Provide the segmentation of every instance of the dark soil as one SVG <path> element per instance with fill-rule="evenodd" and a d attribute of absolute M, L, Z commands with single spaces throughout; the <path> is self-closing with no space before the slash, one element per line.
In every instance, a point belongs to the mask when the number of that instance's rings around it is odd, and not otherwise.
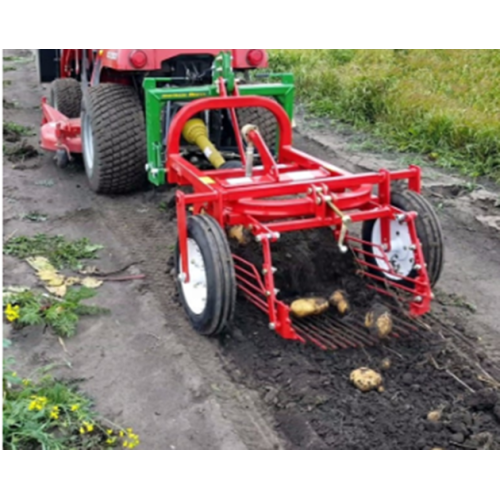
<path fill-rule="evenodd" d="M 278 242 L 272 245 L 273 266 L 277 269 L 275 276 L 275 287 L 280 290 L 279 298 L 288 303 L 298 298 L 304 298 L 312 296 L 323 297 L 327 299 L 337 290 L 344 290 L 351 301 L 354 307 L 363 308 L 367 307 L 372 303 L 374 296 L 366 287 L 366 282 L 356 274 L 356 267 L 352 253 L 342 254 L 331 230 L 327 229 L 314 230 L 282 234 Z M 246 246 L 233 246 L 233 251 L 256 266 L 258 270 L 262 268 L 263 261 L 261 244 L 253 242 Z"/>
<path fill-rule="evenodd" d="M 282 340 L 266 328 L 267 318 L 258 314 L 252 306 L 243 300 L 238 304 L 237 329 L 223 343 L 222 347 L 228 359 L 230 372 L 241 383 L 259 392 L 266 403 L 271 406 L 281 431 L 292 449 L 384 449 L 419 450 L 439 448 L 448 449 L 500 449 L 500 395 L 478 380 L 476 369 L 465 361 L 444 337 L 422 330 L 403 339 L 387 341 L 371 349 L 324 352 L 313 346 L 304 346 Z M 287 301 L 308 295 L 325 296 L 340 288 L 347 291 L 354 309 L 371 307 L 374 297 L 366 289 L 364 281 L 356 274 L 351 255 L 341 255 L 329 230 L 285 235 L 273 247 L 273 264 L 277 268 L 276 285 L 282 292 L 280 297 Z M 350 375 L 353 370 L 365 366 L 383 373 L 385 391 L 363 394 L 350 383 Z M 252 243 L 246 247 L 241 247 L 236 251 L 259 268 L 262 250 L 258 244 Z M 428 414 L 438 410 L 442 416 L 438 422 L 428 421 Z M 381 369 L 389 361 L 389 370 Z"/>

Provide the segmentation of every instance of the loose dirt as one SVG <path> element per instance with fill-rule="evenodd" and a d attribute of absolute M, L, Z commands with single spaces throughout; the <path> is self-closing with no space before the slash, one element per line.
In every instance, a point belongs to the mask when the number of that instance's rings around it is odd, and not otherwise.
<path fill-rule="evenodd" d="M 106 246 L 98 266 L 109 271 L 137 261 L 130 273 L 147 274 L 145 281 L 106 285 L 99 294 L 101 305 L 112 310 L 111 317 L 84 321 L 78 337 L 66 343 L 67 355 L 55 338 L 32 329 L 15 336 L 13 353 L 19 360 L 21 371 L 56 362 L 59 376 L 81 380 L 82 388 L 94 398 L 101 413 L 137 430 L 146 449 L 273 449 L 496 449 L 500 448 L 499 352 L 496 306 L 500 301 L 500 258 L 498 232 L 479 221 L 478 217 L 499 215 L 494 202 L 473 200 L 467 188 L 460 196 L 444 187 L 467 184 L 461 179 L 426 170 L 426 193 L 438 210 L 443 223 L 447 247 L 447 268 L 439 287 L 434 312 L 406 336 L 366 349 L 324 352 L 313 346 L 283 341 L 268 329 L 268 319 L 240 298 L 235 326 L 222 339 L 202 339 L 191 330 L 177 301 L 174 278 L 169 265 L 176 239 L 176 226 L 171 204 L 173 190 L 147 191 L 125 198 L 105 198 L 92 195 L 80 166 L 57 171 L 49 153 L 37 158 L 4 163 L 4 237 L 42 232 L 87 238 Z M 348 260 L 334 268 L 330 265 L 336 246 L 323 239 L 318 257 L 318 240 L 294 236 L 276 248 L 277 285 L 287 301 L 305 293 L 324 293 L 332 287 L 346 289 L 355 307 L 365 306 L 372 297 L 360 295 Z M 302 123 L 295 146 L 353 171 L 396 165 L 396 160 L 349 152 L 346 140 L 327 131 L 313 133 Z M 11 121 L 36 128 L 40 120 L 34 65 L 25 63 L 9 74 L 14 84 L 4 89 L 9 102 L 17 102 L 19 107 L 3 110 Z M 385 391 L 364 394 L 354 388 L 349 379 L 352 370 L 365 366 L 383 373 Z M 25 265 L 6 257 L 3 282 L 29 286 L 37 284 Z M 34 224 L 22 218 L 29 212 L 47 213 L 49 221 Z M 439 419 L 427 419 L 430 412 L 437 412 Z M 330 140 L 337 153 L 323 145 Z M 251 246 L 243 251 L 256 255 Z"/>

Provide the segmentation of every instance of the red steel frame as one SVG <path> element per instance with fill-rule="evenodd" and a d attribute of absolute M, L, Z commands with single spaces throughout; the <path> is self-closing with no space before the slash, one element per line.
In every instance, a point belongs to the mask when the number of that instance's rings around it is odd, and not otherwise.
<path fill-rule="evenodd" d="M 237 95 L 197 100 L 185 106 L 173 120 L 168 139 L 167 171 L 169 183 L 192 186 L 194 194 L 177 193 L 178 230 L 183 270 L 188 270 L 187 225 L 187 208 L 191 206 L 193 215 L 205 213 L 214 217 L 223 228 L 239 225 L 244 225 L 263 246 L 263 269 L 259 271 L 255 266 L 235 255 L 234 259 L 239 287 L 251 302 L 269 315 L 271 328 L 285 339 L 304 341 L 292 325 L 289 307 L 277 298 L 278 292 L 275 288 L 271 244 L 280 238 L 281 233 L 327 227 L 332 227 L 335 237 L 340 238 L 343 221 L 339 213 L 347 214 L 353 224 L 381 218 L 384 250 L 390 250 L 390 221 L 402 216 L 408 224 L 415 254 L 415 267 L 418 278 L 395 282 L 387 280 L 372 271 L 379 269 L 366 260 L 375 254 L 366 251 L 361 240 L 348 235 L 347 240 L 355 249 L 356 260 L 366 277 L 371 278 L 371 287 L 384 294 L 389 294 L 388 285 L 397 292 L 410 296 L 409 305 L 410 314 L 417 316 L 428 313 L 433 296 L 422 249 L 415 226 L 416 213 L 404 213 L 391 206 L 391 183 L 406 180 L 410 190 L 421 193 L 421 170 L 415 166 L 400 172 L 381 171 L 377 173 L 352 174 L 297 150 L 292 145 L 292 128 L 287 114 L 276 101 L 262 97 L 241 97 Z M 255 146 L 260 156 L 262 165 L 254 169 L 252 177 L 247 178 L 243 169 L 211 171 L 201 171 L 182 156 L 180 150 L 182 131 L 187 121 L 195 115 L 206 110 L 233 109 L 258 106 L 267 109 L 275 115 L 280 131 L 280 141 L 277 163 L 257 130 L 250 132 L 248 138 Z M 392 276 L 398 276 L 391 264 L 385 261 Z M 296 195 L 295 199 L 276 199 Z M 378 186 L 378 194 L 374 194 L 374 186 Z"/>

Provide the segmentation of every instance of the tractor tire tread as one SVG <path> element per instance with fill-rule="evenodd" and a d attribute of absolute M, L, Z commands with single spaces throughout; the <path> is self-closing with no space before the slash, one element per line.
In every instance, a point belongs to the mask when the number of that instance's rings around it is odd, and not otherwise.
<path fill-rule="evenodd" d="M 146 134 L 144 113 L 139 97 L 132 87 L 114 84 L 102 84 L 89 90 L 88 96 L 93 115 L 93 133 L 95 137 L 96 154 L 99 164 L 96 183 L 93 187 L 98 194 L 125 194 L 143 187 L 146 178 L 145 169 L 147 158 Z"/>
<path fill-rule="evenodd" d="M 57 108 L 60 113 L 71 119 L 80 117 L 82 98 L 82 91 L 81 84 L 76 80 L 72 78 L 62 78 L 53 81 L 50 88 L 50 104 L 54 107 L 57 101 Z"/>

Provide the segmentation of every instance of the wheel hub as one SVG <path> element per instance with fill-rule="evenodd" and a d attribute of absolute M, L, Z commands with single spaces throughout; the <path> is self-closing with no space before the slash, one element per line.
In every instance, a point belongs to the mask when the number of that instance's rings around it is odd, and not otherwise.
<path fill-rule="evenodd" d="M 94 154 L 93 131 L 90 116 L 86 113 L 84 113 L 82 123 L 82 136 L 84 159 L 85 166 L 88 176 L 91 177 L 93 173 L 94 169 Z"/>
<path fill-rule="evenodd" d="M 372 236 L 372 241 L 375 246 L 373 248 L 375 258 L 377 264 L 386 277 L 392 280 L 400 281 L 404 278 L 410 276 L 414 269 L 415 263 L 415 254 L 412 248 L 413 244 L 407 222 L 401 221 L 390 221 L 390 237 L 391 247 L 389 251 L 384 252 L 380 249 L 383 248 L 382 235 L 382 221 L 378 219 L 374 226 Z M 390 265 L 398 276 L 392 274 Z"/>
<path fill-rule="evenodd" d="M 190 279 L 189 283 L 185 283 L 185 274 L 181 261 L 180 268 L 180 275 L 179 277 L 185 301 L 191 311 L 197 315 L 201 315 L 206 308 L 208 296 L 208 283 L 206 267 L 200 247 L 193 239 L 188 239 L 189 275 Z"/>

